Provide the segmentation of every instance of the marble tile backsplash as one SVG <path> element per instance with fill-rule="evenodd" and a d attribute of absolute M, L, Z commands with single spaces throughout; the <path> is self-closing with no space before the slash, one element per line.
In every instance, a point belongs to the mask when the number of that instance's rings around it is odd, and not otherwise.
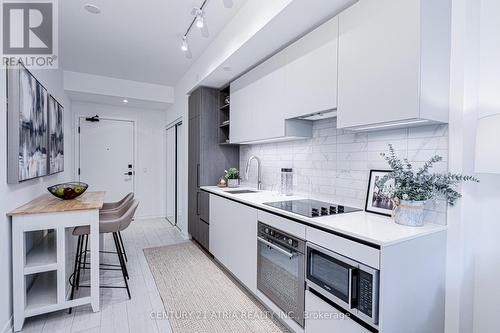
<path fill-rule="evenodd" d="M 437 154 L 443 157 L 443 161 L 436 164 L 433 170 L 439 172 L 446 172 L 448 168 L 448 125 L 435 125 L 358 133 L 336 129 L 336 118 L 314 121 L 313 128 L 313 135 L 312 139 L 295 141 L 254 145 L 242 145 L 240 149 L 240 166 L 243 171 L 250 156 L 255 155 L 262 159 L 263 188 L 267 190 L 279 191 L 281 179 L 281 168 L 294 168 L 294 193 L 321 200 L 364 208 L 366 197 L 370 169 L 388 170 L 388 166 L 379 154 L 388 150 L 388 144 L 392 144 L 400 156 L 407 157 L 415 167 L 419 167 L 432 156 Z M 446 204 L 442 199 L 428 202 L 425 218 L 426 222 L 446 224 Z M 252 163 L 248 181 L 243 179 L 243 184 L 254 186 L 257 178 L 257 167 Z"/>

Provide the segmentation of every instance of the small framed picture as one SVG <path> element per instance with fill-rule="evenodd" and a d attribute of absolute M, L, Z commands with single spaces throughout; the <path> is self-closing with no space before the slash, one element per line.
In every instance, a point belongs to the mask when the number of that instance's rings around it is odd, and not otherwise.
<path fill-rule="evenodd" d="M 378 214 L 388 216 L 392 216 L 393 204 L 391 193 L 392 193 L 391 189 L 395 187 L 395 183 L 394 179 L 389 179 L 381 189 L 377 183 L 385 176 L 391 172 L 390 170 L 370 170 L 370 174 L 368 188 L 367 197 L 365 207 L 365 211 Z"/>

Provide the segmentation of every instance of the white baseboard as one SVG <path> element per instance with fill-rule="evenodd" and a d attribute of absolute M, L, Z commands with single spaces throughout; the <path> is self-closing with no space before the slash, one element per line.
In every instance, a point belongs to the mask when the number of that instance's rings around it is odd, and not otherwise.
<path fill-rule="evenodd" d="M 153 215 L 142 215 L 140 216 L 135 216 L 134 218 L 135 220 L 146 219 L 165 219 L 167 218 L 163 216 Z"/>
<path fill-rule="evenodd" d="M 12 321 L 12 315 L 7 322 L 4 325 L 1 331 L 1 333 L 11 333 L 13 332 Z"/>

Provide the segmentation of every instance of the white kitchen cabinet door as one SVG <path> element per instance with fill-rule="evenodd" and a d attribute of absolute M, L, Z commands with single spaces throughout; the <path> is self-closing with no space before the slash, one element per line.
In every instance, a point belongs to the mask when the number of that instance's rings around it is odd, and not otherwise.
<path fill-rule="evenodd" d="M 231 269 L 234 275 L 249 289 L 255 293 L 257 289 L 257 209 L 230 201 L 231 205 L 229 214 L 233 215 L 234 224 L 232 232 L 233 241 L 232 246 L 233 256 L 232 267 Z"/>
<path fill-rule="evenodd" d="M 210 251 L 215 258 L 225 266 L 229 268 L 231 265 L 231 247 L 232 227 L 233 221 L 232 217 L 226 213 L 226 206 L 227 200 L 215 195 L 210 194 L 209 201 L 210 226 L 209 227 L 209 247 Z"/>
<path fill-rule="evenodd" d="M 218 260 L 251 291 L 255 292 L 257 287 L 257 209 L 214 195 L 210 195 L 210 249 L 215 258 Z"/>
<path fill-rule="evenodd" d="M 306 316 L 305 327 L 305 333 L 331 333 L 335 332 L 344 333 L 368 333 L 369 331 L 318 297 L 310 292 L 306 290 L 305 301 Z"/>
<path fill-rule="evenodd" d="M 419 15 L 419 0 L 390 0 L 370 1 L 362 0 L 339 14 L 339 70 L 338 127 L 341 128 L 409 119 L 418 117 L 419 99 Z"/>
<path fill-rule="evenodd" d="M 352 128 L 375 124 L 404 122 L 410 120 L 424 120 L 442 122 L 448 121 L 449 82 L 450 0 L 380 0 L 376 1 L 362 0 L 339 14 L 338 75 L 338 128 Z"/>
<path fill-rule="evenodd" d="M 251 138 L 252 131 L 253 126 L 250 126 L 252 109 L 255 105 L 252 94 L 252 87 L 248 87 L 237 89 L 233 83 L 231 83 L 231 92 L 230 99 L 231 103 L 230 110 L 230 143 L 240 143 L 247 141 Z"/>
<path fill-rule="evenodd" d="M 231 143 L 241 143 L 280 137 L 285 136 L 284 109 L 285 77 L 283 65 L 285 59 L 281 56 L 271 58 L 265 62 L 235 81 L 231 83 L 230 140 Z"/>
<path fill-rule="evenodd" d="M 287 97 L 287 106 L 285 110 L 285 114 L 286 118 L 292 118 L 309 114 L 333 109 L 337 108 L 337 70 L 338 16 L 334 18 L 322 25 L 293 44 L 286 49 L 287 63 L 285 67 L 285 86 Z"/>

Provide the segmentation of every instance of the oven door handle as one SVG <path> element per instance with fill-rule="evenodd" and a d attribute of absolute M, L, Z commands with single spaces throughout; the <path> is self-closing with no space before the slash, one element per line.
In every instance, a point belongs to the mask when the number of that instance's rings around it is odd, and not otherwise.
<path fill-rule="evenodd" d="M 261 237 L 257 237 L 257 240 L 270 247 L 271 248 L 276 250 L 281 254 L 286 256 L 290 259 L 297 255 L 297 254 L 298 253 L 294 252 L 287 251 L 276 245 L 272 243 Z"/>

